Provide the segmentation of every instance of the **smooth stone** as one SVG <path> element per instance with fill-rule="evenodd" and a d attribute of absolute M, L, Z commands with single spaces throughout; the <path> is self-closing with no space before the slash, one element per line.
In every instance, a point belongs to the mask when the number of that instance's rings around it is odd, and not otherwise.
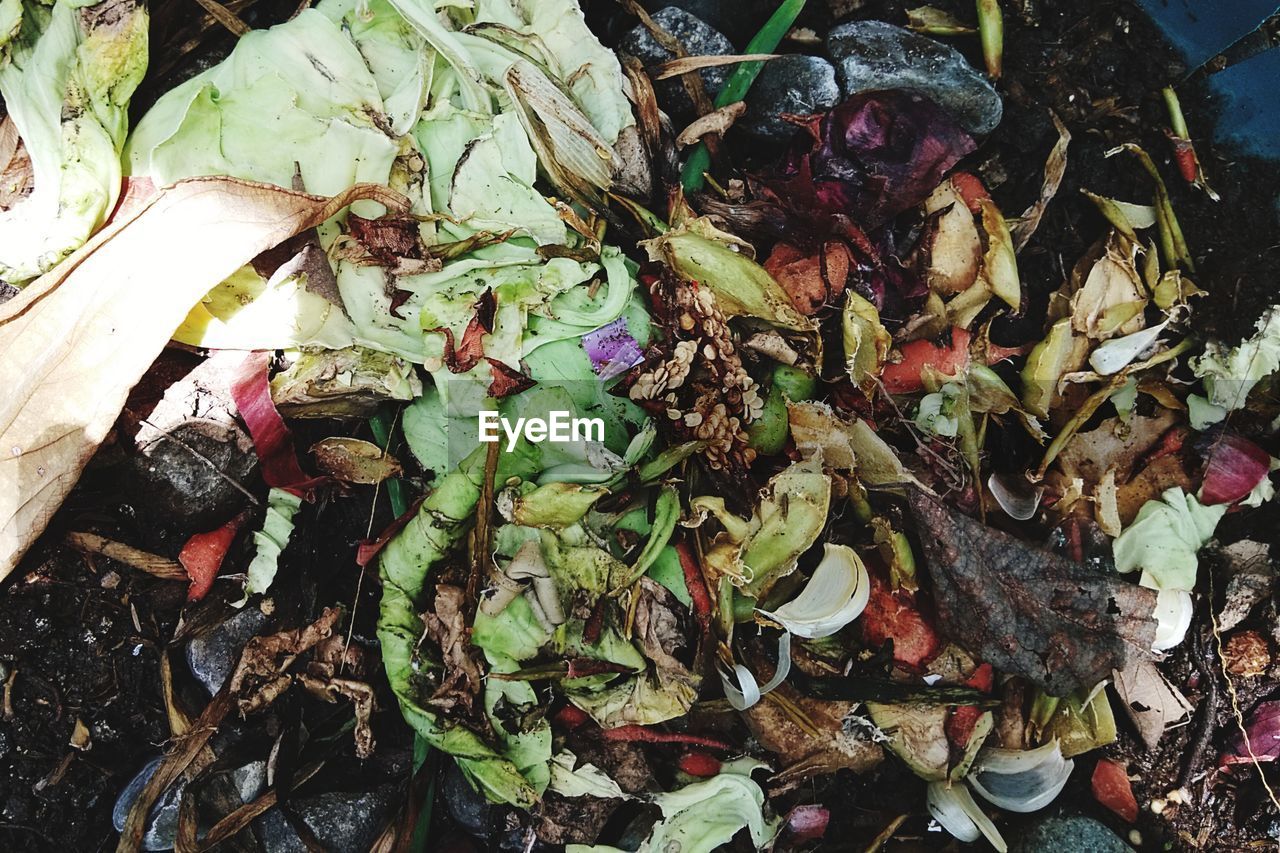
<path fill-rule="evenodd" d="M 755 137 L 781 142 L 789 139 L 797 130 L 797 126 L 782 119 L 781 114 L 808 115 L 827 111 L 839 102 L 841 95 L 834 68 L 828 61 L 820 57 L 801 55 L 788 55 L 766 62 L 748 95 L 746 111 L 738 123 L 741 128 Z"/>
<path fill-rule="evenodd" d="M 396 785 L 385 785 L 368 792 L 330 792 L 307 798 L 290 801 L 295 813 L 314 834 L 324 849 L 330 853 L 365 853 L 376 839 L 395 805 Z M 308 853 L 307 848 L 279 809 L 274 807 L 254 823 L 260 843 L 266 853 Z"/>
<path fill-rule="evenodd" d="M 665 3 L 652 3 L 652 7 L 671 6 L 684 10 L 724 34 L 736 45 L 746 45 L 776 7 L 776 0 L 671 0 Z"/>
<path fill-rule="evenodd" d="M 180 800 L 186 786 L 185 781 L 180 781 L 163 794 L 152 808 L 142 842 L 142 849 L 148 851 L 165 851 L 173 848 L 176 835 Z M 113 826 L 117 832 L 123 831 L 126 821 L 134 803 L 163 760 L 163 755 L 148 762 L 130 781 L 118 796 L 112 811 Z M 232 771 L 232 779 L 242 803 L 251 802 L 263 790 L 266 780 L 266 761 L 256 761 Z"/>
<path fill-rule="evenodd" d="M 681 43 L 688 56 L 727 55 L 735 52 L 733 45 L 725 35 L 698 18 L 679 8 L 668 6 L 654 15 L 652 20 Z M 656 65 L 675 58 L 674 54 L 660 46 L 651 33 L 642 25 L 637 25 L 622 37 L 618 50 L 638 58 L 646 66 Z M 655 82 L 660 107 L 683 116 L 692 115 L 693 104 L 678 77 Z M 709 98 L 714 99 L 731 71 L 733 66 L 716 66 L 699 70 Z"/>
<path fill-rule="evenodd" d="M 1056 853 L 1133 853 L 1133 848 L 1103 824 L 1096 820 L 1082 815 L 1050 817 L 1037 822 L 1011 846 L 1012 853 L 1040 853 L 1047 850 Z"/>
<path fill-rule="evenodd" d="M 216 694 L 234 670 L 246 642 L 258 634 L 268 621 L 258 608 L 249 606 L 225 621 L 207 633 L 191 640 L 187 645 L 186 654 L 188 666 L 193 674 L 211 695 Z"/>
<path fill-rule="evenodd" d="M 192 420 L 173 425 L 168 434 L 147 444 L 145 449 L 130 458 L 127 468 L 130 485 L 129 490 L 149 521 L 166 528 L 190 532 L 208 529 L 227 520 L 245 505 L 245 496 L 234 484 L 248 482 L 258 462 L 251 447 L 240 428 L 211 421 Z"/>
<path fill-rule="evenodd" d="M 987 134 L 999 124 L 1003 109 L 1000 96 L 983 75 L 956 50 L 926 37 L 882 21 L 859 21 L 843 24 L 832 29 L 827 36 L 827 51 L 839 73 L 839 82 L 846 96 L 872 91 L 901 90 L 927 97 L 953 114 L 970 133 Z"/>
<path fill-rule="evenodd" d="M 473 788 L 455 762 L 450 762 L 442 775 L 440 795 L 450 815 L 457 824 L 470 835 L 481 841 L 488 841 L 491 831 L 491 821 L 493 814 L 493 806 L 477 791 Z"/>

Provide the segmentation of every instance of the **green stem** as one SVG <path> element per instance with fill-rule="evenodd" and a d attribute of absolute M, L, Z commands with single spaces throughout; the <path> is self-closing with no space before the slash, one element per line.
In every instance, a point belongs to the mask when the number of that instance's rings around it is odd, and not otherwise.
<path fill-rule="evenodd" d="M 1172 86 L 1168 86 L 1161 90 L 1169 113 L 1172 132 L 1181 139 L 1190 139 L 1189 132 L 1180 104 L 1180 100 Z"/>
<path fill-rule="evenodd" d="M 745 53 L 772 53 L 790 29 L 805 4 L 805 0 L 783 0 L 775 11 L 746 47 Z M 715 99 L 714 106 L 718 109 L 743 99 L 763 67 L 763 61 L 740 62 L 727 80 Z M 682 171 L 681 182 L 686 193 L 701 190 L 705 182 L 705 174 L 710 167 L 710 154 L 704 143 L 699 142 L 693 149 Z"/>
<path fill-rule="evenodd" d="M 390 450 L 390 439 L 394 424 L 392 416 L 385 410 L 370 418 L 368 422 L 377 444 L 386 452 Z M 398 518 L 406 512 L 408 505 L 404 492 L 403 484 L 399 478 L 393 478 L 385 481 L 386 489 L 392 508 L 394 517 Z"/>
<path fill-rule="evenodd" d="M 1003 17 L 999 0 L 977 0 L 977 13 L 979 34 L 986 70 L 991 79 L 998 79 L 1002 74 L 1003 52 Z"/>

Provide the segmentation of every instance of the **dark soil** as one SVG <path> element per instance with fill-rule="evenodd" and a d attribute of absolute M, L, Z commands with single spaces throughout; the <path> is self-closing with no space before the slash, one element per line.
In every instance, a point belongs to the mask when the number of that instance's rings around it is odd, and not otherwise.
<path fill-rule="evenodd" d="M 109 814 L 117 792 L 148 759 L 161 752 L 171 733 L 159 676 L 162 655 L 170 657 L 180 705 L 194 717 L 207 699 L 186 671 L 179 647 L 167 648 L 182 618 L 186 634 L 214 625 L 229 612 L 218 596 L 183 614 L 185 589 L 99 558 L 88 558 L 58 544 L 67 530 L 90 528 L 172 557 L 190 533 L 182 512 L 167 521 L 147 517 L 114 466 L 123 452 L 109 445 L 43 539 L 0 591 L 0 670 L 5 686 L 0 732 L 0 850 L 100 850 L 115 846 Z M 1045 158 L 1056 138 L 1049 111 L 1057 112 L 1073 134 L 1063 185 L 1019 263 L 1032 296 L 1024 321 L 1011 320 L 995 333 L 1020 341 L 1041 323 L 1044 300 L 1089 246 L 1105 233 L 1105 224 L 1080 189 L 1143 203 L 1151 197 L 1151 181 L 1131 157 L 1104 155 L 1117 143 L 1138 142 L 1157 160 L 1199 269 L 1193 280 L 1210 294 L 1196 305 L 1195 322 L 1202 332 L 1232 340 L 1248 335 L 1258 314 L 1276 299 L 1272 284 L 1280 254 L 1280 169 L 1217 150 L 1208 139 L 1213 110 L 1199 74 L 1180 89 L 1186 116 L 1220 204 L 1182 182 L 1172 167 L 1161 88 L 1187 75 L 1137 8 L 1120 0 L 1006 2 L 1005 121 L 972 158 L 1003 210 L 1019 212 L 1038 196 Z M 1142 812 L 1134 840 L 1143 849 L 1235 849 L 1275 838 L 1274 818 L 1255 772 L 1212 775 L 1217 750 L 1235 725 L 1217 665 L 1206 665 L 1207 618 L 1164 670 L 1194 703 L 1216 694 L 1216 708 L 1198 710 L 1190 725 L 1167 734 L 1154 754 L 1146 754 L 1127 728 L 1108 753 L 1124 757 L 1138 774 L 1134 789 L 1141 804 L 1175 789 L 1189 766 L 1193 802 L 1170 819 Z M 377 584 L 354 567 L 354 543 L 390 520 L 384 492 L 371 518 L 372 488 L 363 488 L 307 514 L 284 558 L 273 596 L 276 623 L 302 625 L 328 604 L 355 610 L 355 635 L 376 657 L 372 636 L 377 607 Z M 265 756 L 272 733 L 303 725 L 313 739 L 296 746 L 301 763 L 321 754 L 329 763 L 298 795 L 325 790 L 367 790 L 390 778 L 408 786 L 408 736 L 388 695 L 375 722 L 379 753 L 367 763 L 355 760 L 348 734 L 324 739 L 350 718 L 349 709 L 300 700 L 282 703 L 261 726 Z M 861 778 L 845 773 L 808 783 L 806 799 L 832 805 L 833 821 L 823 850 L 860 850 L 899 813 L 911 811 L 891 849 L 938 849 L 946 836 L 926 830 L 923 787 L 901 764 L 888 760 L 878 772 Z M 224 55 L 232 40 L 214 27 L 202 34 L 185 4 L 156 4 L 152 73 L 135 103 L 136 116 L 173 83 Z M 1078 769 L 1058 805 L 1091 814 L 1129 837 L 1129 828 L 1095 804 L 1086 767 Z M 1228 521 L 1224 532 L 1274 539 L 1275 506 L 1252 519 Z M 290 3 L 234 3 L 255 26 L 279 20 L 297 5 Z M 608 38 L 630 26 L 611 3 L 594 0 L 588 12 Z M 870 1 L 847 16 L 902 22 L 909 3 Z M 442 808 L 435 811 L 437 849 L 468 849 Z M 1265 676 L 1241 687 L 1242 708 L 1272 691 L 1276 682 Z M 815 1 L 802 22 L 823 33 L 833 18 Z M 91 747 L 81 752 L 68 745 L 77 718 L 90 729 Z M 981 65 L 975 38 L 949 40 Z M 969 21 L 972 3 L 937 2 Z M 237 844 L 252 850 L 255 842 L 242 832 Z"/>

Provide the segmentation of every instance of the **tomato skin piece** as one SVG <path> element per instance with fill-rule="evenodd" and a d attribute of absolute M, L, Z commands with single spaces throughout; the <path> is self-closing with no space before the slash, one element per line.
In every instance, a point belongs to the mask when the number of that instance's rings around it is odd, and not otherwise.
<path fill-rule="evenodd" d="M 1114 760 L 1104 758 L 1097 761 L 1091 780 L 1091 786 L 1095 799 L 1125 821 L 1134 824 L 1138 815 L 1138 806 L 1124 765 Z"/>
<path fill-rule="evenodd" d="M 990 200 L 990 196 L 980 179 L 971 173 L 962 171 L 957 171 L 951 175 L 950 180 L 957 193 L 964 201 L 970 212 L 976 214 L 980 212 L 982 200 Z"/>
<path fill-rule="evenodd" d="M 951 346 L 940 346 L 929 340 L 912 341 L 897 348 L 901 357 L 899 361 L 886 363 L 881 374 L 881 380 L 886 390 L 892 394 L 914 393 L 923 390 L 922 374 L 925 368 L 931 366 L 945 375 L 955 375 L 967 368 L 970 360 L 969 345 L 971 337 L 970 332 L 954 326 L 951 330 Z"/>
<path fill-rule="evenodd" d="M 189 538 L 179 555 L 178 560 L 191 578 L 187 601 L 197 602 L 209 592 L 231 545 L 245 517 L 242 513 L 214 530 L 196 534 Z"/>

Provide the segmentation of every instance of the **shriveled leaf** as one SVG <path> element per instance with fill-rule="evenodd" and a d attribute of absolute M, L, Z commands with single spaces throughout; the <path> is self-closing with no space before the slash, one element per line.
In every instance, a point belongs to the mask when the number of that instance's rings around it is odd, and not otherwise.
<path fill-rule="evenodd" d="M 1219 765 L 1250 764 L 1254 762 L 1271 762 L 1280 757 L 1280 701 L 1261 702 L 1248 716 L 1243 732 L 1237 732 L 1229 741 L 1227 747 L 1219 757 Z"/>
<path fill-rule="evenodd" d="M 398 475 L 402 469 L 398 460 L 373 443 L 349 437 L 328 437 L 311 446 L 311 452 L 321 470 L 343 482 L 372 485 Z"/>
<path fill-rule="evenodd" d="M 1114 674 L 1114 686 L 1122 707 L 1133 723 L 1148 750 L 1154 750 L 1165 730 L 1182 723 L 1187 719 L 1193 707 L 1183 694 L 1165 679 L 1153 661 L 1135 660 L 1125 670 L 1117 670 Z"/>
<path fill-rule="evenodd" d="M 892 344 L 892 337 L 881 323 L 878 311 L 872 303 L 851 290 L 846 293 L 846 300 L 842 316 L 842 329 L 847 372 L 854 383 L 866 392 L 873 389 Z"/>
<path fill-rule="evenodd" d="M 186 180 L 160 191 L 133 213 L 120 218 L 53 270 L 0 308 L 0 383 L 9 390 L 0 409 L 0 480 L 11 485 L 0 492 L 0 577 L 7 574 L 45 526 L 120 413 L 130 388 L 152 363 L 192 305 L 210 289 L 256 255 L 300 231 L 319 224 L 355 200 L 368 198 L 399 207 L 402 197 L 376 186 L 358 185 L 330 199 L 225 177 Z"/>
<path fill-rule="evenodd" d="M 1071 135 L 1056 113 L 1050 113 L 1059 137 L 1050 152 L 1046 161 L 1040 194 L 1036 201 L 1025 210 L 1011 229 L 1014 250 L 1020 252 L 1036 231 L 1046 208 L 1059 189 L 1067 163 L 1067 151 Z"/>
<path fill-rule="evenodd" d="M 929 531 L 921 540 L 930 573 L 941 629 L 971 652 L 1006 673 L 1021 675 L 1053 695 L 1063 696 L 1083 686 L 1091 687 L 1132 660 L 1147 657 L 1155 636 L 1155 593 L 1035 547 L 958 513 L 921 491 L 911 492 L 910 507 L 920 530 Z"/>
<path fill-rule="evenodd" d="M 927 283 L 931 289 L 946 297 L 967 290 L 977 278 L 982 258 L 982 243 L 973 215 L 950 179 L 939 185 L 924 203 L 925 213 L 929 215 L 933 223 L 931 238 L 928 247 Z"/>
<path fill-rule="evenodd" d="M 827 404 L 816 402 L 788 403 L 788 415 L 791 434 L 801 454 L 807 458 L 817 453 L 821 454 L 824 465 L 835 469 L 855 471 L 864 484 L 877 486 L 919 482 L 903 465 L 898 454 L 862 419 L 847 420 L 836 414 Z"/>

